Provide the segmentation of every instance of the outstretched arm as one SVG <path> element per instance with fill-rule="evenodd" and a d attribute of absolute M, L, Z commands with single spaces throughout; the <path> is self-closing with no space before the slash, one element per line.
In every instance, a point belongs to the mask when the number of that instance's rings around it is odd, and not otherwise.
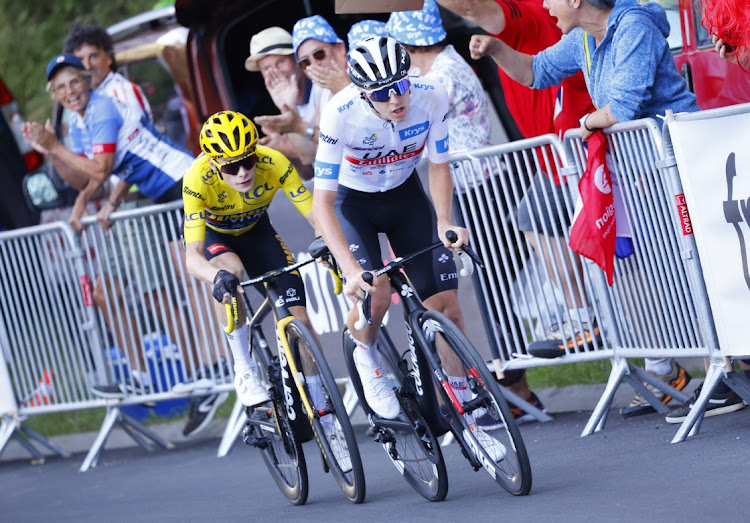
<path fill-rule="evenodd" d="M 490 36 L 482 35 L 473 35 L 469 44 L 469 48 L 472 59 L 478 60 L 484 56 L 489 56 L 514 80 L 528 87 L 532 85 L 534 81 L 534 73 L 532 68 L 533 56 L 519 52 L 513 49 L 502 41 Z"/>
<path fill-rule="evenodd" d="M 490 34 L 499 34 L 505 29 L 506 23 L 504 12 L 498 3 L 494 0 L 437 0 L 438 4 L 460 16 L 470 22 L 480 27 Z"/>

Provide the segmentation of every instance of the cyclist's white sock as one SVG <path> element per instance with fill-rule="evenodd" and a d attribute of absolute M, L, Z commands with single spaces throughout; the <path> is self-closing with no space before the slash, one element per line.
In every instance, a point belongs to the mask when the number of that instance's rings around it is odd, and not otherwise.
<path fill-rule="evenodd" d="M 240 327 L 238 327 L 231 333 L 226 334 L 230 347 L 234 361 L 235 373 L 238 368 L 248 370 L 255 370 L 256 365 L 249 352 L 249 325 L 245 324 Z"/>
<path fill-rule="evenodd" d="M 458 377 L 447 375 L 451 388 L 454 392 L 458 400 L 462 402 L 466 402 L 472 400 L 472 394 L 468 386 L 467 378 L 464 376 Z"/>
<path fill-rule="evenodd" d="M 657 375 L 662 376 L 667 374 L 672 371 L 671 362 L 671 358 L 645 358 L 645 367 L 647 371 L 650 371 Z"/>
<path fill-rule="evenodd" d="M 382 362 L 380 353 L 377 349 L 377 340 L 371 345 L 367 345 L 359 341 L 352 337 L 352 339 L 357 346 L 354 351 L 357 351 L 357 361 L 361 362 L 370 367 L 380 367 Z"/>

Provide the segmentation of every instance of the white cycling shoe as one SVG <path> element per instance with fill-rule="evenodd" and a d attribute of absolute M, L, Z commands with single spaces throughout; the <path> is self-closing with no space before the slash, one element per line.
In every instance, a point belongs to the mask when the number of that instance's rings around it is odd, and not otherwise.
<path fill-rule="evenodd" d="M 497 463 L 503 460 L 506 454 L 506 449 L 505 445 L 482 430 L 478 427 L 472 416 L 466 415 L 471 427 L 471 434 L 483 448 L 492 460 Z M 469 439 L 468 430 L 464 429 L 464 436 L 467 440 Z"/>
<path fill-rule="evenodd" d="M 385 419 L 395 419 L 400 413 L 400 406 L 393 390 L 391 382 L 388 378 L 382 371 L 382 367 L 371 366 L 364 362 L 358 360 L 358 354 L 361 349 L 358 346 L 354 351 L 354 361 L 363 387 L 365 398 L 370 408 L 379 416 Z"/>
<path fill-rule="evenodd" d="M 237 395 L 244 406 L 248 407 L 252 407 L 269 400 L 268 392 L 262 383 L 256 370 L 252 369 L 235 369 L 235 377 L 234 382 Z"/>

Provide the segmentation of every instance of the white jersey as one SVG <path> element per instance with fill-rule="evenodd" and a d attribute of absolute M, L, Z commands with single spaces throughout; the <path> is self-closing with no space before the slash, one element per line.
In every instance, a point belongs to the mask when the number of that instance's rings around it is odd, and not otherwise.
<path fill-rule="evenodd" d="M 119 73 L 115 72 L 110 72 L 96 89 L 96 92 L 112 97 L 124 103 L 130 107 L 137 108 L 151 120 L 153 119 L 149 102 L 139 86 L 129 80 Z"/>
<path fill-rule="evenodd" d="M 434 163 L 446 163 L 449 158 L 449 141 L 446 117 L 449 110 L 448 96 L 443 86 L 433 80 L 420 77 L 409 77 L 411 84 L 407 119 L 401 122 L 392 122 L 377 115 L 352 83 L 330 99 L 321 116 L 319 141 L 315 165 L 315 189 L 336 191 L 339 184 L 358 191 L 373 193 L 386 191 L 399 186 L 411 175 L 426 148 L 428 160 Z"/>

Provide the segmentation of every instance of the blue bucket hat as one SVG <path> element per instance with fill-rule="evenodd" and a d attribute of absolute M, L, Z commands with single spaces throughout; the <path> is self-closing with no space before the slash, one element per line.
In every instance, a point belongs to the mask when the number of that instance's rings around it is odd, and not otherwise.
<path fill-rule="evenodd" d="M 49 82 L 57 70 L 65 66 L 71 66 L 82 70 L 86 70 L 81 60 L 73 54 L 67 53 L 63 53 L 54 57 L 48 64 L 46 68 L 46 77 Z"/>
<path fill-rule="evenodd" d="M 386 26 L 387 33 L 401 43 L 414 46 L 429 46 L 440 42 L 445 39 L 447 35 L 442 23 L 441 17 L 435 0 L 424 0 L 424 5 L 422 10 L 415 11 L 395 12 L 391 14 Z"/>
<path fill-rule="evenodd" d="M 297 59 L 297 51 L 300 45 L 305 41 L 309 39 L 314 39 L 318 41 L 330 43 L 344 43 L 337 35 L 326 19 L 319 15 L 315 15 L 297 21 L 293 28 L 292 34 L 295 59 Z"/>
<path fill-rule="evenodd" d="M 360 42 L 372 37 L 381 36 L 387 36 L 386 25 L 384 22 L 376 20 L 363 20 L 352 25 L 347 35 L 348 45 L 350 49 Z"/>

